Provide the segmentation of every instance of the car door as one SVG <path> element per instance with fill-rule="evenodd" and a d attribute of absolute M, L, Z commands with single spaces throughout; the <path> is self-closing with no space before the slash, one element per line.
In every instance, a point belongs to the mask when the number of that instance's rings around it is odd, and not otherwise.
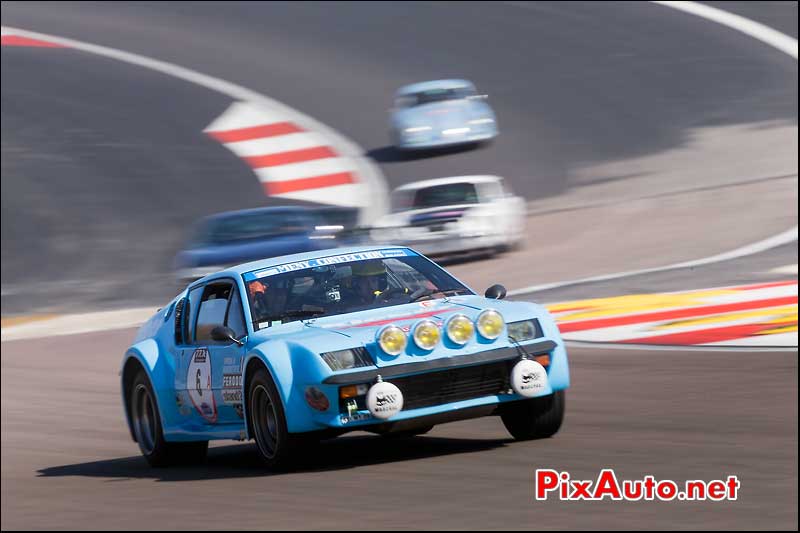
<path fill-rule="evenodd" d="M 217 342 L 211 338 L 211 331 L 218 326 L 226 326 L 232 329 L 237 339 L 243 339 L 247 334 L 238 286 L 232 279 L 225 278 L 211 281 L 191 289 L 184 305 L 183 324 L 176 324 L 176 338 L 181 340 L 175 376 L 176 401 L 179 405 L 181 414 L 189 423 L 206 425 L 213 424 L 240 423 L 242 419 L 241 389 L 242 367 L 245 348 L 232 341 Z"/>
<path fill-rule="evenodd" d="M 243 419 L 243 389 L 243 367 L 246 348 L 234 342 L 212 342 L 209 346 L 214 373 L 213 383 L 215 394 L 219 399 L 218 410 L 218 423 L 240 423 Z M 234 332 L 234 338 L 241 341 L 247 334 L 240 292 L 237 284 L 232 282 L 232 286 L 225 315 L 224 325 Z"/>

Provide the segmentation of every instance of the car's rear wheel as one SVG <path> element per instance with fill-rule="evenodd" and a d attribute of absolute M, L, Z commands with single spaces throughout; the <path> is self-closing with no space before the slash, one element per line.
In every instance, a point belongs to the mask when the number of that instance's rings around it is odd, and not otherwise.
<path fill-rule="evenodd" d="M 208 441 L 176 443 L 167 442 L 164 438 L 162 426 L 154 394 L 149 380 L 144 372 L 140 370 L 134 379 L 128 393 L 128 407 L 134 434 L 142 454 L 152 467 L 162 467 L 180 464 L 195 464 L 203 462 L 206 457 L 208 446 Z"/>
<path fill-rule="evenodd" d="M 248 391 L 248 413 L 253 434 L 261 460 L 268 468 L 278 470 L 285 468 L 291 464 L 293 447 L 297 440 L 292 438 L 288 432 L 285 414 L 278 391 L 267 370 L 260 367 L 254 374 L 249 384 Z"/>
<path fill-rule="evenodd" d="M 501 410 L 501 418 L 506 428 L 513 437 L 518 440 L 528 440 L 552 437 L 559 430 L 562 424 L 565 410 L 565 392 L 561 390 L 547 396 L 512 402 L 504 405 Z"/>

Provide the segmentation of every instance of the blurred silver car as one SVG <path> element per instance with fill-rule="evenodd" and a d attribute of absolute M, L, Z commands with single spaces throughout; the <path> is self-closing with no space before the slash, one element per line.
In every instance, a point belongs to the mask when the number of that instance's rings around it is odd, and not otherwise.
<path fill-rule="evenodd" d="M 525 233 L 526 205 L 523 199 L 510 193 L 499 176 L 483 175 L 444 178 L 421 181 L 401 186 L 392 193 L 392 213 L 381 218 L 373 226 L 371 237 L 376 243 L 394 243 L 409 246 L 426 255 L 437 257 L 475 252 L 494 254 L 518 247 L 521 243 Z"/>
<path fill-rule="evenodd" d="M 495 114 L 486 102 L 487 96 L 478 94 L 474 85 L 470 81 L 453 79 L 422 82 L 402 87 L 396 92 L 394 106 L 391 111 L 391 139 L 396 148 L 407 150 L 432 148 L 487 141 L 497 136 L 498 132 Z"/>

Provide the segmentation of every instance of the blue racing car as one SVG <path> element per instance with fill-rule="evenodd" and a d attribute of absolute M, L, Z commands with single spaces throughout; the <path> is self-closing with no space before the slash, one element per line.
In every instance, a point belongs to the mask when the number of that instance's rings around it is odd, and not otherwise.
<path fill-rule="evenodd" d="M 347 249 L 330 249 L 263 260 L 230 268 L 194 281 L 141 327 L 121 366 L 122 398 L 130 432 L 145 457 L 153 467 L 204 460 L 211 439 L 255 440 L 261 458 L 270 469 L 286 467 L 298 445 L 359 429 L 381 434 L 415 435 L 427 432 L 438 423 L 498 414 L 515 439 L 547 438 L 557 432 L 564 416 L 564 394 L 569 382 L 567 354 L 554 321 L 543 307 L 529 302 L 502 301 L 506 289 L 496 284 L 482 298 L 429 259 L 405 247 L 363 247 Z"/>
<path fill-rule="evenodd" d="M 396 92 L 394 106 L 391 111 L 390 135 L 395 146 L 402 150 L 426 149 L 467 144 L 476 144 L 489 141 L 498 135 L 498 129 L 494 112 L 486 102 L 487 96 L 478 94 L 474 85 L 470 81 L 454 79 L 430 81 L 404 86 Z"/>

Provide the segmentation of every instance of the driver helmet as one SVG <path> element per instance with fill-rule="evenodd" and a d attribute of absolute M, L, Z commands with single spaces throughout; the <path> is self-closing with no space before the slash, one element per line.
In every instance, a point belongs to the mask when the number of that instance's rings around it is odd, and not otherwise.
<path fill-rule="evenodd" d="M 354 281 L 359 280 L 370 282 L 377 295 L 387 286 L 387 270 L 382 260 L 375 259 L 354 263 L 351 268 L 352 274 Z"/>

